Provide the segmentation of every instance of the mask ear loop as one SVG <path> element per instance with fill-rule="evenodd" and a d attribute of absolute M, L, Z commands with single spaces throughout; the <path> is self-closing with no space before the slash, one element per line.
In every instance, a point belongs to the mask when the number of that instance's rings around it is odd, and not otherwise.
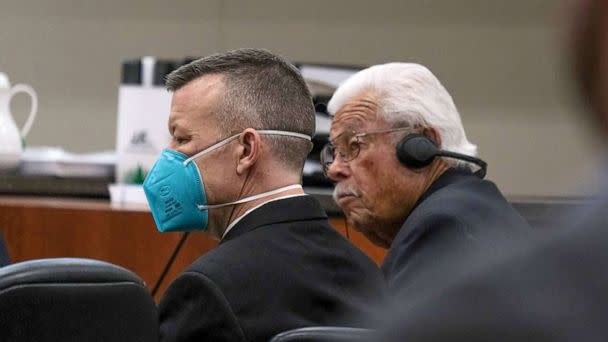
<path fill-rule="evenodd" d="M 211 146 L 204 150 L 192 156 L 184 161 L 182 165 L 186 166 L 193 160 L 198 158 L 231 142 L 239 137 L 243 133 L 239 133 L 232 136 Z M 277 130 L 258 130 L 258 133 L 265 135 L 274 135 L 289 136 L 296 137 L 312 141 L 312 137 L 308 135 L 294 132 L 281 131 Z"/>
<path fill-rule="evenodd" d="M 299 184 L 294 184 L 287 186 L 281 187 L 274 190 L 243 198 L 239 200 L 232 202 L 220 204 L 210 205 L 197 205 L 198 209 L 201 210 L 219 208 L 231 205 L 244 203 L 247 202 L 277 194 L 283 192 L 294 189 L 300 189 L 303 187 Z"/>
<path fill-rule="evenodd" d="M 267 192 L 237 200 L 238 201 L 223 204 L 211 205 L 197 205 L 198 210 L 204 210 L 214 208 L 225 207 L 223 206 L 238 204 L 269 196 L 278 193 L 295 188 L 301 188 L 300 184 L 280 188 Z M 184 161 L 182 165 L 186 166 L 195 159 L 211 152 L 231 142 L 239 137 L 243 133 L 239 133 L 219 142 L 192 156 Z M 278 130 L 258 130 L 257 132 L 263 135 L 271 135 L 290 136 L 304 139 L 312 142 L 312 137 L 308 135 L 295 132 L 282 131 Z M 199 173 L 199 177 L 201 177 L 200 172 L 195 163 L 195 167 Z M 242 195 L 242 188 L 239 196 Z"/>
<path fill-rule="evenodd" d="M 274 135 L 289 136 L 296 137 L 308 140 L 308 141 L 312 141 L 312 137 L 308 135 L 300 133 L 276 130 L 258 130 L 259 133 L 263 135 Z"/>
<path fill-rule="evenodd" d="M 183 165 L 186 166 L 195 159 L 196 159 L 217 149 L 231 142 L 236 139 L 237 139 L 240 134 L 241 133 L 238 134 L 230 137 L 213 145 L 202 151 L 194 155 L 187 159 L 183 162 Z"/>

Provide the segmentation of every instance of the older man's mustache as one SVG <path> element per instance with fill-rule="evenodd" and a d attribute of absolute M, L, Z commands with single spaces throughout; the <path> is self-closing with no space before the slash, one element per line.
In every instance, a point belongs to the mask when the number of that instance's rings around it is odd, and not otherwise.
<path fill-rule="evenodd" d="M 334 189 L 333 194 L 333 198 L 335 202 L 339 202 L 337 201 L 342 197 L 349 196 L 360 197 L 360 191 L 356 188 L 350 185 L 338 184 Z"/>

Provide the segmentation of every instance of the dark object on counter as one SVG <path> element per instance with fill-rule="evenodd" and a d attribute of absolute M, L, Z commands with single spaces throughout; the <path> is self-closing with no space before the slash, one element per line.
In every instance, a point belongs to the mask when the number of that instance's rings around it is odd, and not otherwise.
<path fill-rule="evenodd" d="M 153 85 L 158 86 L 164 87 L 165 83 L 165 79 L 168 74 L 175 70 L 179 63 L 175 61 L 171 60 L 157 60 L 155 64 L 154 69 Z"/>
<path fill-rule="evenodd" d="M 106 199 L 110 199 L 108 185 L 114 182 L 114 177 L 67 177 L 45 176 L 24 176 L 18 175 L 2 174 L 0 177 L 0 194 L 7 195 L 23 195 L 46 196 L 63 196 Z"/>
<path fill-rule="evenodd" d="M 142 60 L 140 57 L 139 59 L 127 60 L 122 63 L 122 68 L 121 83 L 124 85 L 142 85 L 143 81 L 143 65 Z M 165 59 L 155 59 L 152 75 L 152 85 L 164 87 L 166 76 L 182 64 L 182 62 L 180 61 Z"/>
<path fill-rule="evenodd" d="M 123 62 L 122 67 L 122 78 L 121 83 L 123 84 L 136 85 L 140 85 L 142 82 L 142 71 L 141 73 L 142 66 L 141 59 L 135 60 L 130 60 Z"/>
<path fill-rule="evenodd" d="M 327 106 L 331 98 L 331 96 L 327 95 L 317 95 L 313 96 L 313 105 L 314 103 L 316 113 L 320 113 L 331 117 L 327 109 Z"/>

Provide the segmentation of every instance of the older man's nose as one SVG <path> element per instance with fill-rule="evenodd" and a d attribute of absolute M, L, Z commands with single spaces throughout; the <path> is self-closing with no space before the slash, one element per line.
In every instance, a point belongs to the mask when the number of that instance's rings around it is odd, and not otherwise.
<path fill-rule="evenodd" d="M 327 177 L 332 180 L 336 182 L 340 181 L 346 178 L 350 175 L 350 170 L 348 164 L 343 162 L 338 159 L 334 159 L 331 164 L 329 164 L 327 171 Z"/>

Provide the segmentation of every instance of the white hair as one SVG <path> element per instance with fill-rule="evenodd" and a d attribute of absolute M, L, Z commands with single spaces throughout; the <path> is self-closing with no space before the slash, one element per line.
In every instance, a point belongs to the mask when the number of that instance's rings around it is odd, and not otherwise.
<path fill-rule="evenodd" d="M 335 92 L 328 105 L 328 110 L 332 115 L 349 101 L 365 91 L 375 91 L 379 96 L 377 104 L 379 108 L 377 115 L 391 125 L 425 126 L 437 129 L 441 138 L 441 149 L 448 151 L 456 152 L 475 157 L 478 148 L 467 140 L 460 116 L 451 96 L 431 71 L 422 65 L 410 63 L 389 63 L 373 66 L 358 72 L 346 80 Z"/>

